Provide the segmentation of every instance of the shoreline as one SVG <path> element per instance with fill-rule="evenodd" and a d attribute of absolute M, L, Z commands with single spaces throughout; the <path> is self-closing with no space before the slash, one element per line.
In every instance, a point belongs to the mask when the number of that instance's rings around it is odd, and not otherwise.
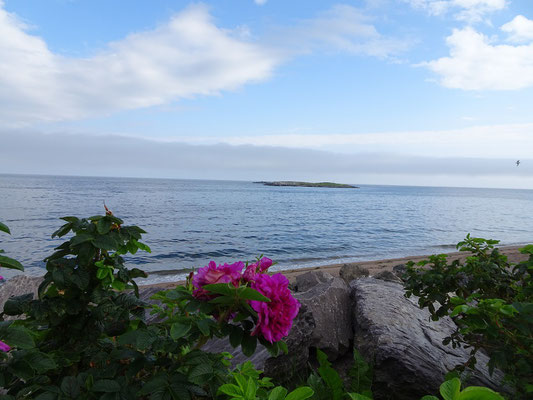
<path fill-rule="evenodd" d="M 381 271 L 391 270 L 394 266 L 412 261 L 417 262 L 428 258 L 431 254 L 419 256 L 410 256 L 394 258 L 355 262 L 330 264 L 329 265 L 309 267 L 276 271 L 276 273 L 283 273 L 292 284 L 297 276 L 310 271 L 321 270 L 338 277 L 340 269 L 344 265 L 359 265 L 369 270 L 371 276 Z M 498 247 L 501 253 L 507 255 L 509 262 L 513 263 L 517 263 L 528 259 L 528 255 L 519 253 L 519 249 L 526 245 L 511 245 Z M 178 285 L 183 284 L 183 280 L 179 281 L 158 283 L 143 285 L 139 285 L 139 287 L 148 288 L 152 287 L 164 290 L 171 289 Z M 453 261 L 457 259 L 463 260 L 472 253 L 459 251 L 446 253 L 433 253 L 436 254 L 448 254 L 448 261 Z"/>

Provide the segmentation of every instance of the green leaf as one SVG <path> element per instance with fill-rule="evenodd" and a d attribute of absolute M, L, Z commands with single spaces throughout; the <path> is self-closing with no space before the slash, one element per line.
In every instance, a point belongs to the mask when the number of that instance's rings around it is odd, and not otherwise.
<path fill-rule="evenodd" d="M 0 223 L 0 231 L 2 231 L 8 234 L 11 234 L 10 230 L 7 225 L 6 225 L 1 222 Z"/>
<path fill-rule="evenodd" d="M 236 385 L 232 384 L 225 384 L 221 386 L 220 386 L 218 390 L 218 393 L 222 393 L 227 395 L 236 397 L 238 396 L 242 396 L 243 392 L 242 392 L 241 388 Z"/>
<path fill-rule="evenodd" d="M 106 217 L 99 220 L 96 225 L 97 226 L 97 230 L 99 234 L 104 235 L 108 233 L 113 223 L 108 217 Z"/>
<path fill-rule="evenodd" d="M 140 249 L 149 253 L 151 253 L 151 250 L 149 246 L 145 244 L 134 239 L 133 238 L 133 243 Z"/>
<path fill-rule="evenodd" d="M 55 362 L 52 357 L 47 354 L 37 351 L 35 351 L 30 353 L 25 357 L 26 361 L 30 364 L 33 369 L 40 374 L 42 374 L 57 367 Z"/>
<path fill-rule="evenodd" d="M 441 384 L 439 391 L 444 400 L 456 400 L 460 392 L 461 382 L 459 378 L 454 378 Z"/>
<path fill-rule="evenodd" d="M 33 338 L 29 330 L 23 327 L 10 325 L 3 333 L 2 340 L 12 347 L 16 347 L 22 349 L 30 349 L 35 347 L 35 343 Z"/>
<path fill-rule="evenodd" d="M 5 256 L 0 256 L 0 267 L 8 268 L 9 269 L 13 269 L 17 270 L 24 271 L 24 268 L 20 262 L 9 257 Z"/>
<path fill-rule="evenodd" d="M 35 400 L 55 400 L 57 399 L 57 395 L 56 393 L 48 392 L 44 392 L 46 393 L 42 393 L 35 398 Z"/>
<path fill-rule="evenodd" d="M 95 236 L 91 234 L 87 233 L 79 233 L 81 234 L 77 234 L 70 239 L 70 242 L 71 246 L 76 246 L 86 242 L 88 242 L 96 238 L 95 237 Z"/>
<path fill-rule="evenodd" d="M 206 377 L 207 377 L 213 374 L 213 369 L 211 365 L 207 363 L 203 363 L 194 366 L 189 373 L 188 377 L 191 382 L 199 384 L 203 384 L 207 381 Z"/>
<path fill-rule="evenodd" d="M 488 388 L 484 387 L 471 386 L 464 389 L 459 395 L 456 400 L 505 400 L 502 396 L 496 392 Z"/>
<path fill-rule="evenodd" d="M 62 381 L 60 386 L 63 393 L 68 396 L 72 398 L 76 398 L 81 394 L 79 384 L 76 378 L 72 376 L 66 376 Z"/>
<path fill-rule="evenodd" d="M 286 343 L 287 342 L 281 341 L 278 342 L 278 347 L 284 354 L 288 354 L 288 347 Z"/>
<path fill-rule="evenodd" d="M 241 347 L 243 354 L 249 357 L 253 355 L 256 349 L 257 345 L 257 340 L 256 336 L 252 336 L 248 333 L 247 333 L 243 335 L 243 336 L 241 344 Z"/>
<path fill-rule="evenodd" d="M 246 390 L 244 395 L 245 399 L 250 400 L 256 400 L 257 384 L 252 377 L 249 377 L 248 380 Z"/>
<path fill-rule="evenodd" d="M 118 246 L 117 242 L 109 236 L 105 235 L 102 235 L 98 236 L 93 240 L 91 242 L 94 246 L 103 250 L 113 250 L 117 248 Z"/>
<path fill-rule="evenodd" d="M 171 326 L 170 333 L 171 337 L 175 340 L 181 338 L 187 334 L 191 328 L 191 325 L 187 324 L 183 324 L 178 322 L 177 323 L 173 323 Z"/>
<path fill-rule="evenodd" d="M 244 332 L 241 328 L 236 326 L 232 326 L 230 331 L 229 340 L 232 347 L 234 348 L 240 345 L 242 341 Z"/>
<path fill-rule="evenodd" d="M 256 290 L 249 287 L 243 287 L 238 289 L 238 294 L 242 299 L 249 300 L 261 301 L 266 302 L 270 302 L 271 300 Z"/>
<path fill-rule="evenodd" d="M 303 400 L 309 398 L 313 396 L 314 392 L 310 387 L 304 386 L 305 387 L 300 387 L 296 389 L 289 393 L 285 399 L 286 400 Z"/>
<path fill-rule="evenodd" d="M 197 325 L 201 333 L 205 336 L 209 336 L 210 332 L 210 320 L 208 319 L 204 319 L 197 322 Z"/>
<path fill-rule="evenodd" d="M 67 223 L 62 226 L 52 234 L 52 238 L 59 237 L 61 237 L 65 235 L 71 230 L 72 226 L 72 224 L 71 223 Z"/>
<path fill-rule="evenodd" d="M 228 296 L 232 296 L 236 293 L 236 288 L 230 283 L 220 283 L 216 284 L 213 284 L 205 285 L 202 287 L 212 293 L 220 294 Z"/>
<path fill-rule="evenodd" d="M 271 391 L 269 395 L 268 400 L 284 400 L 287 394 L 287 389 L 283 388 L 285 387 L 277 386 Z"/>
<path fill-rule="evenodd" d="M 101 379 L 103 380 L 99 380 L 95 381 L 92 387 L 92 391 L 99 392 L 104 392 L 108 393 L 119 392 L 121 389 L 119 383 L 113 380 L 105 379 Z"/>
<path fill-rule="evenodd" d="M 351 400 L 372 400 L 372 399 L 368 397 L 361 394 L 355 393 L 347 393 L 347 394 Z"/>
<path fill-rule="evenodd" d="M 427 395 L 423 397 L 419 400 L 439 400 L 438 397 L 430 395 Z"/>
<path fill-rule="evenodd" d="M 469 306 L 465 305 L 458 305 L 460 306 L 456 306 L 450 315 L 450 317 L 452 317 L 456 316 L 460 313 L 464 313 L 468 311 L 470 308 Z"/>

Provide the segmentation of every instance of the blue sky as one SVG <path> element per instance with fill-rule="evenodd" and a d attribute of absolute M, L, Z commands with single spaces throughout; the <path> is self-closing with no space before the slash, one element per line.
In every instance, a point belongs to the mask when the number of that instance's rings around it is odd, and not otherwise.
<path fill-rule="evenodd" d="M 326 179 L 363 183 L 479 186 L 533 188 L 533 2 L 529 0 L 377 0 L 336 2 L 320 1 L 242 0 L 229 2 L 32 0 L 0 0 L 0 140 L 0 172 L 236 179 Z M 115 167 L 103 169 L 88 159 L 78 164 L 42 161 L 20 143 L 36 143 L 55 160 L 67 149 L 83 152 L 89 138 L 105 143 L 113 139 L 125 157 L 146 148 L 144 168 Z M 235 167 L 223 162 L 215 169 L 206 169 L 203 154 L 226 158 L 229 153 L 243 161 Z M 186 167 L 179 162 L 158 165 L 158 156 L 172 147 L 176 158 L 197 153 Z M 302 169 L 303 160 L 320 159 L 324 164 Z M 264 155 L 260 160 L 246 158 L 252 148 Z M 367 161 L 357 164 L 336 161 L 352 157 Z M 513 165 L 517 158 L 523 160 L 519 168 Z"/>

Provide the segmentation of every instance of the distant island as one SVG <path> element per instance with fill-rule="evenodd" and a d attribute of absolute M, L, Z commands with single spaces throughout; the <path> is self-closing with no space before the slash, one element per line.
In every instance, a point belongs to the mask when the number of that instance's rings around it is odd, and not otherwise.
<path fill-rule="evenodd" d="M 322 182 L 314 183 L 310 182 L 290 181 L 275 181 L 271 182 L 263 181 L 253 182 L 255 183 L 262 184 L 268 186 L 296 187 L 314 187 L 337 188 L 359 188 L 359 187 L 351 185 L 346 184 L 342 184 L 330 182 Z"/>

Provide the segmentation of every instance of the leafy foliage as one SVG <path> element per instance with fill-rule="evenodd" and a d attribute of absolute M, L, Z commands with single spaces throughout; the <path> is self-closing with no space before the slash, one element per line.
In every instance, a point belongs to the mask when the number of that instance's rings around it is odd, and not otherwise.
<path fill-rule="evenodd" d="M 1 399 L 34 398 L 40 400 L 69 399 L 184 399 L 215 398 L 221 386 L 247 375 L 243 398 L 252 398 L 252 393 L 261 394 L 261 389 L 268 386 L 268 379 L 259 379 L 259 373 L 247 365 L 230 374 L 229 354 L 204 352 L 201 348 L 212 337 L 228 337 L 234 347 L 241 346 L 244 353 L 251 356 L 260 342 L 273 354 L 288 350 L 283 342 L 271 343 L 252 334 L 258 316 L 250 306 L 249 301 L 270 302 L 268 298 L 250 287 L 223 283 L 203 286 L 208 297 L 196 299 L 190 277 L 186 285 L 157 293 L 152 297 L 156 304 L 149 305 L 140 300 L 135 278 L 147 276 L 142 270 L 126 268 L 123 256 L 151 249 L 140 241 L 145 231 L 136 226 L 126 226 L 106 208 L 106 214 L 88 218 L 64 217 L 65 224 L 52 235 L 62 237 L 72 234 L 46 261 L 46 273 L 35 300 L 32 294 L 13 297 L 7 301 L 0 316 L 0 336 L 8 346 L 7 352 L 0 352 L 0 387 L 8 391 Z M 302 400 L 313 394 L 309 388 L 300 388 L 288 394 L 279 386 L 274 393 L 266 392 L 268 399 Z M 146 324 L 145 309 L 155 316 L 156 323 Z M 5 315 L 19 318 L 13 321 L 4 321 Z"/>
<path fill-rule="evenodd" d="M 344 383 L 337 371 L 333 369 L 325 353 L 317 348 L 317 358 L 319 365 L 317 372 L 310 375 L 307 381 L 308 385 L 312 388 L 315 393 L 312 400 L 339 400 L 343 399 L 366 400 L 372 400 L 372 395 L 371 387 L 372 383 L 372 368 L 363 358 L 355 348 L 354 351 L 354 364 L 350 370 L 350 392 L 347 391 Z"/>
<path fill-rule="evenodd" d="M 232 372 L 232 381 L 219 387 L 218 391 L 219 397 L 234 400 L 304 400 L 313 396 L 313 390 L 306 386 L 299 387 L 289 393 L 288 390 L 281 386 L 275 386 L 270 380 L 270 378 L 260 378 L 261 371 L 255 370 L 251 362 L 249 361 L 241 365 L 237 366 L 236 370 Z"/>
<path fill-rule="evenodd" d="M 496 392 L 484 387 L 474 386 L 468 387 L 461 391 L 461 382 L 458 377 L 444 382 L 440 387 L 440 393 L 443 400 L 505 400 L 502 396 Z M 423 396 L 421 400 L 439 400 L 439 398 L 435 396 L 428 396 Z"/>
<path fill-rule="evenodd" d="M 446 262 L 446 255 L 435 255 L 417 264 L 409 262 L 406 274 L 406 296 L 418 295 L 420 307 L 429 309 L 433 320 L 449 315 L 457 325 L 456 331 L 444 341 L 445 345 L 451 342 L 454 347 L 463 345 L 472 349 L 467 364 L 458 367 L 459 371 L 476 363 L 476 353 L 482 348 L 490 355 L 489 372 L 499 367 L 506 375 L 506 379 L 517 389 L 516 398 L 525 398 L 533 392 L 532 380 L 533 371 L 533 245 L 525 246 L 520 252 L 529 255 L 529 259 L 516 265 L 511 265 L 495 246 L 499 241 L 471 237 L 467 235 L 466 239 L 458 244 L 458 249 L 472 253 L 463 264 L 457 260 L 450 263 Z"/>
<path fill-rule="evenodd" d="M 24 270 L 24 268 L 21 263 L 14 259 L 6 256 L 1 255 L 5 251 L 1 249 L 0 250 L 0 267 L 11 269 L 14 269 L 22 271 Z M 3 233 L 11 234 L 11 232 L 8 226 L 1 222 L 0 223 L 0 232 L 5 232 Z"/>

